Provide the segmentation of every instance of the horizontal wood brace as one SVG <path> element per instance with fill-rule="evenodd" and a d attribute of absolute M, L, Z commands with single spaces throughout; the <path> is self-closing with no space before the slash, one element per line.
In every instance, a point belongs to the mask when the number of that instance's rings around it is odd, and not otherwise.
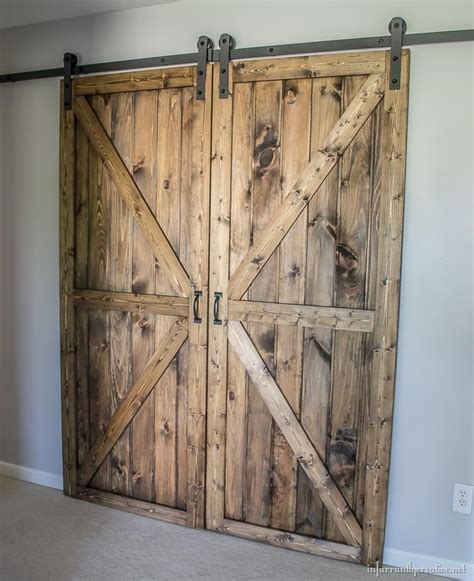
<path fill-rule="evenodd" d="M 241 537 L 246 539 L 260 541 L 265 543 L 315 555 L 334 558 L 335 559 L 353 562 L 360 562 L 361 549 L 356 547 L 309 537 L 293 533 L 258 526 L 229 519 L 224 519 L 223 530 L 222 532 Z"/>
<path fill-rule="evenodd" d="M 103 310 L 112 310 L 130 312 L 144 312 L 152 314 L 188 317 L 189 313 L 189 299 L 186 297 L 182 297 L 163 295 L 139 294 L 122 292 L 74 289 L 74 305 L 78 308 L 83 308 Z"/>
<path fill-rule="evenodd" d="M 193 87 L 195 80 L 195 67 L 188 67 L 170 68 L 100 75 L 100 76 L 78 78 L 74 82 L 74 92 L 76 96 L 82 95 L 101 94 L 150 90 L 154 90 L 166 88 L 172 88 Z"/>
<path fill-rule="evenodd" d="M 269 324 L 275 324 L 305 327 L 323 327 L 338 330 L 368 332 L 373 332 L 375 314 L 374 310 L 366 310 L 321 306 L 245 301 L 229 300 L 228 312 L 229 320 L 248 321 Z"/>
<path fill-rule="evenodd" d="M 87 487 L 78 486 L 76 492 L 76 496 L 81 499 L 108 507 L 135 513 L 140 515 L 158 519 L 175 524 L 186 525 L 186 512 L 178 509 L 135 499 Z"/>

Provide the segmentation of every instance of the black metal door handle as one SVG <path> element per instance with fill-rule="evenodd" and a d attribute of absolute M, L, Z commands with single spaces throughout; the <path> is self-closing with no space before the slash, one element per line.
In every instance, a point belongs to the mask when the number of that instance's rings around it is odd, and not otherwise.
<path fill-rule="evenodd" d="M 198 324 L 202 323 L 202 319 L 199 315 L 199 312 L 200 298 L 202 295 L 202 291 L 196 290 L 194 293 L 193 311 L 194 319 L 194 323 L 198 323 Z"/>
<path fill-rule="evenodd" d="M 213 323 L 216 325 L 222 325 L 222 321 L 219 317 L 219 309 L 220 301 L 224 293 L 220 292 L 215 292 L 214 295 L 214 309 L 213 307 L 214 314 L 214 318 Z"/>

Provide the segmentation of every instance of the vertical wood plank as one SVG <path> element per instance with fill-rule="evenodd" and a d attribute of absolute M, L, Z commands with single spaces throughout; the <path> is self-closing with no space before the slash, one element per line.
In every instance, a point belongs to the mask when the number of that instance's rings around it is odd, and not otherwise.
<path fill-rule="evenodd" d="M 317 197 L 310 201 L 308 208 L 307 235 L 307 263 L 305 297 L 305 304 L 328 306 L 333 304 L 335 272 L 338 176 L 338 167 L 336 167 L 319 190 Z M 324 329 L 305 329 L 303 358 L 304 362 L 301 413 L 301 422 L 322 459 L 326 459 L 326 444 L 328 428 L 328 415 L 331 392 L 331 379 L 332 331 Z M 341 77 L 313 79 L 312 108 L 311 157 L 315 156 L 329 132 L 341 115 Z M 314 494 L 313 488 L 303 470 L 299 468 L 297 525 L 297 532 L 321 537 L 323 533 L 323 520 L 324 508 L 320 497 Z"/>
<path fill-rule="evenodd" d="M 340 184 L 338 206 L 335 305 L 339 307 L 364 308 L 365 303 L 369 218 L 370 220 L 372 120 L 370 116 L 340 161 Z M 361 333 L 340 331 L 335 336 L 333 347 L 333 381 L 328 458 L 328 468 L 349 505 L 353 508 L 355 491 L 357 460 L 358 430 L 365 392 L 366 336 Z M 344 77 L 343 88 L 343 106 L 347 106 L 365 81 L 365 77 Z M 328 539 L 340 541 L 342 537 L 333 520 L 328 518 L 326 524 L 326 535 Z"/>
<path fill-rule="evenodd" d="M 157 115 L 158 91 L 147 91 L 134 93 L 133 156 L 133 176 L 150 208 L 156 208 Z M 155 394 L 153 390 L 132 422 L 132 493 L 135 498 L 150 501 L 154 501 L 154 458 L 155 436 L 154 426 L 155 412 Z M 155 294 L 155 259 L 150 247 L 144 238 L 138 225 L 133 222 L 132 292 L 136 293 Z M 134 313 L 132 319 L 133 373 L 134 381 L 139 376 L 154 353 L 155 341 L 155 317 L 146 313 Z"/>
<path fill-rule="evenodd" d="M 159 92 L 158 99 L 158 151 L 156 216 L 160 224 L 175 252 L 179 255 L 180 203 L 181 184 L 180 179 L 181 161 L 182 93 L 181 89 L 166 89 Z M 155 502 L 176 507 L 177 489 L 177 387 L 178 383 L 177 358 L 175 357 L 155 388 Z M 162 271 L 161 265 L 156 263 L 156 292 L 163 294 L 175 294 L 166 273 Z M 161 340 L 175 319 L 170 317 L 156 316 L 155 342 Z"/>
<path fill-rule="evenodd" d="M 249 249 L 251 237 L 252 189 L 252 153 L 254 145 L 255 125 L 255 96 L 253 83 L 234 84 L 233 97 L 232 163 L 232 182 L 230 250 L 230 275 L 234 271 Z M 248 376 L 238 356 L 233 349 L 229 349 L 228 358 L 227 397 L 227 442 L 229 443 L 226 456 L 225 505 L 226 516 L 232 519 L 241 520 L 245 518 L 244 505 L 247 447 L 247 400 Z"/>
<path fill-rule="evenodd" d="M 74 351 L 75 341 L 75 317 L 73 301 L 75 240 L 74 225 L 74 194 L 75 128 L 73 111 L 66 111 L 61 107 L 60 118 L 60 222 L 61 226 L 60 249 L 61 264 L 60 285 L 61 368 L 62 404 L 63 469 L 63 488 L 65 494 L 71 496 L 75 495 L 77 462 L 76 451 L 76 412 L 75 405 L 76 395 Z M 63 90 L 61 85 L 61 104 Z"/>
<path fill-rule="evenodd" d="M 125 203 L 111 183 L 111 258 L 110 287 L 113 291 L 131 292 L 132 283 L 132 222 L 131 215 Z M 111 379 L 111 416 L 121 403 L 132 384 L 132 363 L 131 318 L 130 312 L 111 311 L 110 315 Z M 111 137 L 116 148 L 128 169 L 132 172 L 133 120 L 133 93 L 112 94 L 110 99 L 112 120 Z M 111 451 L 111 490 L 122 495 L 130 495 L 132 491 L 131 458 L 131 427 L 129 426 Z"/>
<path fill-rule="evenodd" d="M 188 352 L 182 350 L 184 362 L 188 357 L 186 381 L 180 376 L 180 390 L 182 402 L 178 423 L 181 427 L 182 439 L 181 456 L 178 460 L 178 467 L 187 486 L 180 486 L 182 499 L 187 510 L 187 525 L 194 527 L 203 527 L 205 523 L 206 422 L 208 316 L 207 312 L 209 267 L 208 263 L 209 249 L 210 169 L 212 98 L 212 71 L 209 66 L 206 78 L 206 101 L 196 101 L 194 87 L 183 89 L 183 127 L 182 192 L 181 211 L 182 219 L 186 219 L 181 228 L 181 258 L 190 277 L 192 289 L 202 291 L 200 310 L 201 323 L 195 323 L 193 316 L 193 300 L 190 299 Z"/>
<path fill-rule="evenodd" d="M 387 88 L 391 78 L 386 73 L 386 88 L 383 106 L 383 141 L 380 212 L 381 233 L 378 250 L 377 271 L 376 314 L 369 412 L 366 489 L 363 523 L 363 540 L 361 560 L 367 565 L 382 561 L 387 499 L 388 481 L 397 345 L 399 302 L 405 185 L 409 64 L 409 51 L 405 49 L 402 54 L 401 89 L 393 92 Z M 386 54 L 386 71 L 390 71 L 390 52 Z"/>
<path fill-rule="evenodd" d="M 255 88 L 255 137 L 253 167 L 252 202 L 252 221 L 251 240 L 257 239 L 280 204 L 280 147 L 282 85 L 280 81 L 258 83 Z M 273 424 L 272 417 L 254 386 L 249 385 L 248 398 L 247 464 L 245 513 L 247 522 L 267 527 L 271 522 L 272 466 L 272 452 Z M 249 290 L 249 295 L 252 300 L 260 300 L 274 302 L 277 298 L 279 251 L 276 251 L 263 268 Z M 272 373 L 275 373 L 275 326 L 256 324 L 251 323 L 248 328 L 252 339 Z"/>
<path fill-rule="evenodd" d="M 110 195 L 111 181 L 100 159 L 91 146 L 90 150 L 89 169 L 89 248 L 88 270 L 89 288 L 99 290 L 107 290 L 110 283 L 110 236 L 111 224 Z M 111 405 L 110 356 L 110 313 L 103 311 L 90 311 L 89 316 L 89 373 L 90 387 L 89 391 L 90 437 L 91 444 L 105 430 L 110 416 Z M 99 96 L 92 97 L 91 104 L 105 129 L 110 133 L 111 127 L 111 110 L 109 96 Z M 91 482 L 92 487 L 106 490 L 110 490 L 111 472 L 110 457 L 107 457 Z"/>
<path fill-rule="evenodd" d="M 309 162 L 309 147 L 311 135 L 311 114 L 312 80 L 289 80 L 283 84 L 281 153 L 282 161 L 281 179 L 284 198 Z M 297 482 L 298 467 L 296 459 L 280 429 L 275 425 L 273 441 L 272 508 L 271 524 L 273 528 L 294 531 L 296 518 Z M 306 233 L 307 209 L 305 209 L 280 245 L 278 293 L 278 301 L 282 303 L 303 304 L 305 293 L 306 259 Z M 294 412 L 299 418 L 303 362 L 303 338 L 304 330 L 300 327 L 290 327 L 280 326 L 277 331 L 276 344 L 276 379 Z"/>
<path fill-rule="evenodd" d="M 214 292 L 223 292 L 219 316 L 224 320 L 224 325 L 214 325 L 211 316 L 209 320 L 208 362 L 208 390 L 207 457 L 206 480 L 206 527 L 215 530 L 223 530 L 224 508 L 226 435 L 227 334 L 227 293 L 229 274 L 229 236 L 231 185 L 231 149 L 232 143 L 230 127 L 232 127 L 232 95 L 227 99 L 216 98 L 219 81 L 219 65 L 213 65 L 213 107 L 212 123 L 210 237 L 209 264 L 209 313 L 213 313 Z M 232 68 L 229 72 L 229 83 L 232 88 Z"/>
<path fill-rule="evenodd" d="M 372 181 L 367 245 L 368 249 L 367 255 L 365 303 L 365 309 L 375 310 L 377 285 L 377 265 L 378 249 L 380 241 L 380 202 L 383 186 L 381 180 L 382 171 L 383 145 L 383 100 L 377 107 L 372 115 L 371 175 Z M 362 523 L 365 503 L 365 483 L 367 468 L 368 435 L 370 412 L 370 391 L 373 354 L 373 343 L 374 335 L 372 333 L 365 336 L 365 359 L 363 384 L 365 388 L 360 401 L 357 450 L 356 460 L 357 464 L 356 471 L 354 508 L 357 519 Z"/>
<path fill-rule="evenodd" d="M 76 129 L 76 159 L 75 194 L 74 198 L 75 210 L 75 237 L 76 241 L 75 262 L 75 287 L 85 289 L 88 285 L 89 201 L 89 145 L 87 137 L 78 123 Z M 89 357 L 88 350 L 89 314 L 87 310 L 78 309 L 75 314 L 76 320 L 76 389 L 77 423 L 77 461 L 80 466 L 90 447 L 89 434 Z"/>

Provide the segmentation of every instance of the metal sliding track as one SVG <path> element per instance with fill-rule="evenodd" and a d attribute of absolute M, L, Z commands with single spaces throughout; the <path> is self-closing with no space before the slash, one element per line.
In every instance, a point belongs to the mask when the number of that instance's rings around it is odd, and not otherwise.
<path fill-rule="evenodd" d="M 347 51 L 385 48 L 400 51 L 402 46 L 417 46 L 415 45 L 474 41 L 474 29 L 409 34 L 405 34 L 406 22 L 401 18 L 397 17 L 391 20 L 389 27 L 391 34 L 386 36 L 381 36 L 298 43 L 245 48 L 234 48 L 234 41 L 230 35 L 221 35 L 220 49 L 214 49 L 210 40 L 206 37 L 201 37 L 200 42 L 205 39 L 207 51 L 207 62 L 220 62 L 222 53 L 226 60 L 246 59 L 320 53 L 324 52 Z M 190 64 L 198 64 L 201 68 L 203 64 L 203 51 L 198 43 L 198 52 L 192 53 L 88 64 L 83 65 L 76 63 L 69 69 L 72 76 L 168 66 Z M 65 67 L 58 67 L 39 70 L 9 73 L 0 75 L 0 83 L 5 83 L 57 77 L 62 77 L 65 73 Z M 222 44 L 222 38 L 227 38 L 230 44 Z M 397 81 L 392 88 L 397 89 Z M 226 94 L 222 92 L 223 99 Z"/>

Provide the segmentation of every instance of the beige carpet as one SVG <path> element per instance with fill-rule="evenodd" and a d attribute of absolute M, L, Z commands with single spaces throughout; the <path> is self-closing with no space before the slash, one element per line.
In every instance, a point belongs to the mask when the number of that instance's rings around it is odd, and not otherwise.
<path fill-rule="evenodd" d="M 160 580 L 173 581 L 198 579 L 212 581 L 256 580 L 267 581 L 354 581 L 376 579 L 375 574 L 368 574 L 364 566 L 343 563 L 204 531 L 196 531 L 65 497 L 60 491 L 0 477 L 0 577 L 2 581 L 25 580 L 40 581 L 85 580 L 105 580 L 122 581 Z M 388 581 L 406 581 L 414 579 L 410 574 L 382 574 L 382 578 Z M 419 575 L 417 579 L 435 579 L 426 575 Z"/>

